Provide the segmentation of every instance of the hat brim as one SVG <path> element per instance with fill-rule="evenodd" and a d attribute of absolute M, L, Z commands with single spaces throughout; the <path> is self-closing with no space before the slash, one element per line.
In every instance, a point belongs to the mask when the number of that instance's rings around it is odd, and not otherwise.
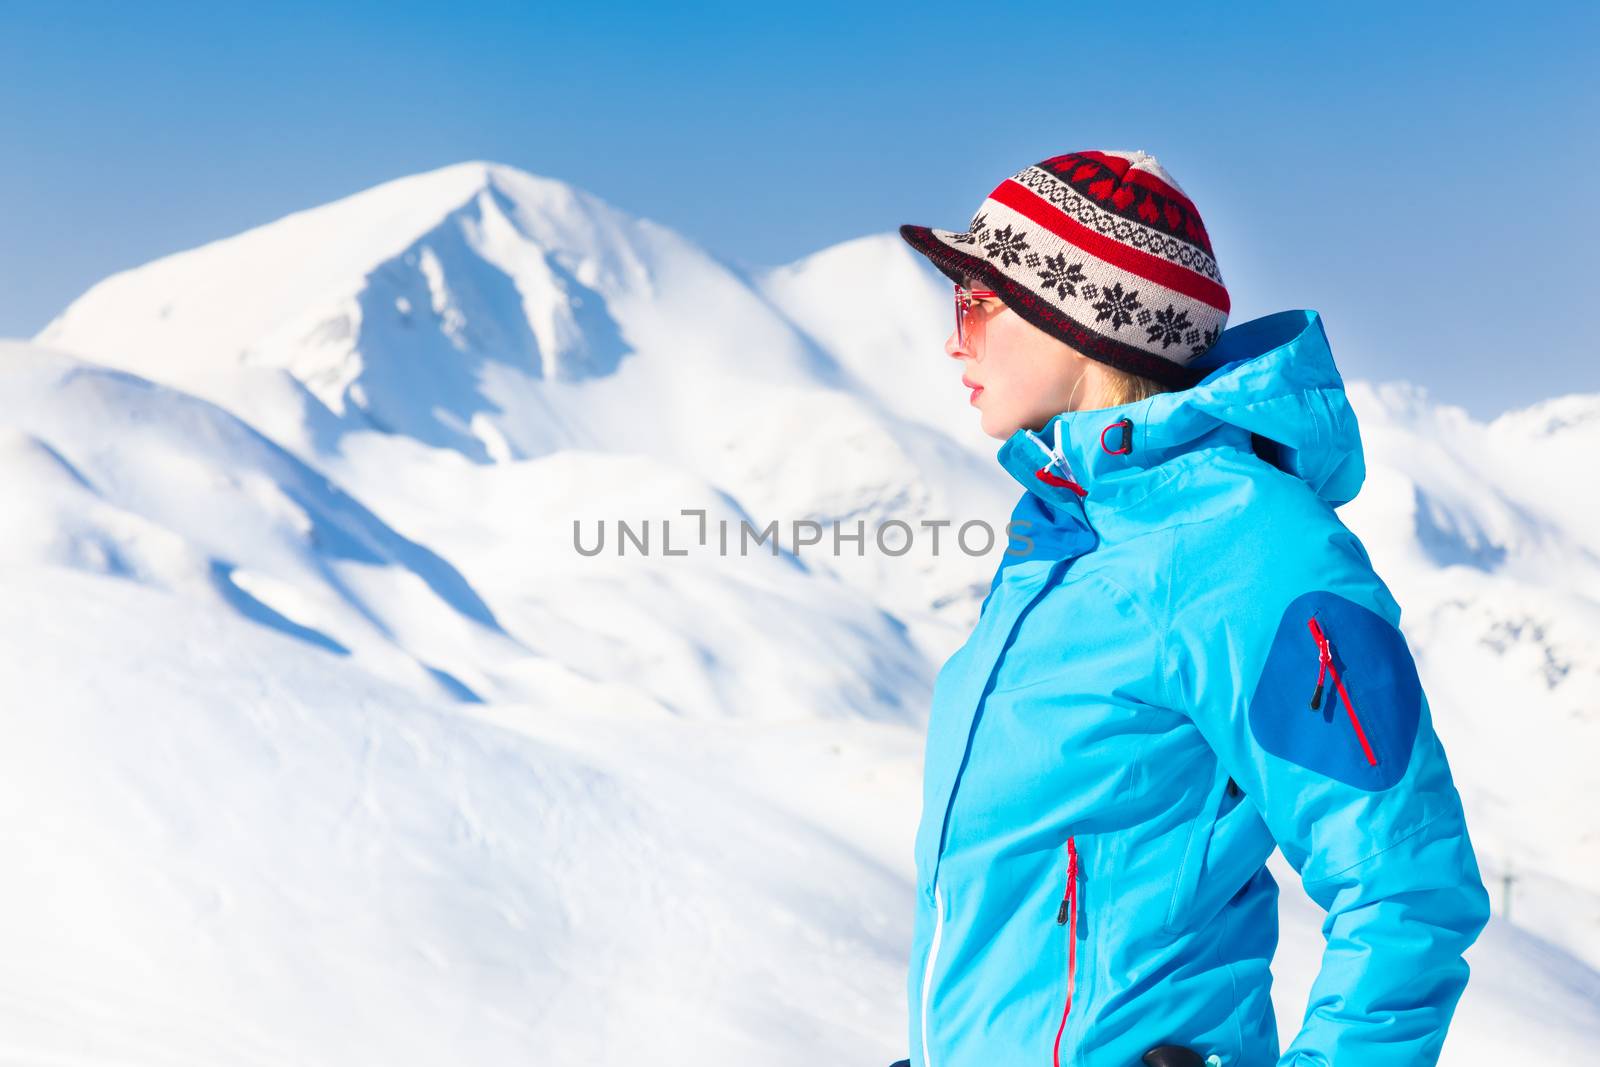
<path fill-rule="evenodd" d="M 961 250 L 962 243 L 970 243 L 970 234 L 963 231 L 954 231 L 909 224 L 899 226 L 899 234 L 910 246 L 930 260 L 934 266 L 958 285 L 967 277 L 981 277 L 990 288 L 997 288 L 995 272 L 985 261 Z"/>

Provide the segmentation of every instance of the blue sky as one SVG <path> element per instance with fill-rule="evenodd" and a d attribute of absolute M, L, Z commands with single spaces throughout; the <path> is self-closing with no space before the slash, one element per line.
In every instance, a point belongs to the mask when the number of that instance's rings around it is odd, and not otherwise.
<path fill-rule="evenodd" d="M 1595 71 L 1596 7 L 1559 4 L 1513 16 L 1504 5 L 1258 4 L 582 4 L 290 2 L 255 4 L 0 3 L 0 336 L 29 336 L 87 286 L 107 274 L 411 172 L 472 158 L 494 159 L 574 183 L 629 211 L 675 227 L 733 264 L 769 265 L 906 221 L 961 228 L 996 182 L 1030 162 L 1078 148 L 1141 148 L 1156 155 L 1199 204 L 1233 300 L 1232 324 L 1290 306 L 1319 309 L 1346 377 L 1407 378 L 1481 417 L 1558 393 L 1600 390 L 1600 342 L 1591 321 L 1600 235 L 1600 82 Z"/>

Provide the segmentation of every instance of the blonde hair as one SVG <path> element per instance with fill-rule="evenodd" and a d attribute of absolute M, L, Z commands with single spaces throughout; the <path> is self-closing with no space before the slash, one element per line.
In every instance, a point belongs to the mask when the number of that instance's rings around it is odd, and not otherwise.
<path fill-rule="evenodd" d="M 1174 387 L 1165 385 L 1153 379 L 1120 369 L 1104 363 L 1099 363 L 1103 383 L 1092 403 L 1084 405 L 1084 409 L 1095 409 L 1113 407 L 1142 400 L 1163 392 L 1172 391 Z M 1073 390 L 1074 396 L 1087 375 L 1081 375 Z"/>

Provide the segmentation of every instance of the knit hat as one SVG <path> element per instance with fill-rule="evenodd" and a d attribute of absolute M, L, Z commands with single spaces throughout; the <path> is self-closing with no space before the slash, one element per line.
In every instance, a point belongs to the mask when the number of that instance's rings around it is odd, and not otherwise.
<path fill-rule="evenodd" d="M 965 233 L 903 224 L 899 234 L 958 285 L 966 274 L 983 281 L 1020 317 L 1089 357 L 1179 389 L 1195 384 L 1205 373 L 1189 366 L 1215 344 L 1224 328 L 1231 305 L 1198 210 L 1154 156 L 1142 151 L 1081 151 L 1059 155 L 1023 169 L 1001 183 L 984 199 Z"/>

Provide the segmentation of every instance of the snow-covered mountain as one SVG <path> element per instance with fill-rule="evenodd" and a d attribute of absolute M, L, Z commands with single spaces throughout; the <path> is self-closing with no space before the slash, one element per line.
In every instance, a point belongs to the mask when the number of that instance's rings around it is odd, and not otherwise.
<path fill-rule="evenodd" d="M 966 411 L 957 368 L 907 354 L 939 350 L 943 322 L 911 252 L 880 239 L 869 249 L 846 250 L 839 271 L 789 269 L 764 289 L 662 226 L 626 215 L 578 189 L 498 164 L 471 162 L 401 179 L 109 278 L 93 287 L 42 330 L 36 340 L 210 399 L 379 507 L 442 520 L 455 509 L 437 496 L 438 482 L 488 484 L 453 459 L 506 468 L 567 449 L 665 464 L 728 493 L 756 527 L 805 519 L 873 524 L 893 514 L 906 521 L 983 518 L 1002 526 L 1011 503 L 980 432 L 942 433 Z M 905 558 L 813 552 L 810 563 L 850 579 L 875 600 L 905 615 L 969 617 L 993 565 L 964 553 L 934 553 L 924 537 Z M 809 333 L 790 317 L 815 307 L 817 277 L 845 278 L 842 314 L 860 316 L 880 273 L 894 280 L 887 320 L 911 324 L 884 334 L 884 365 L 923 366 L 921 396 L 944 384 L 943 401 L 918 418 L 862 347 L 825 348 L 848 324 L 812 315 Z M 393 474 L 423 467 L 444 471 L 419 498 Z M 680 493 L 654 493 L 668 514 L 703 505 L 703 492 L 683 501 Z M 638 496 L 612 491 L 598 498 L 627 506 Z M 613 506 L 589 513 L 645 518 Z M 474 526 L 476 506 L 461 500 Z"/>
<path fill-rule="evenodd" d="M 951 550 L 953 529 L 974 518 L 1001 529 L 1016 496 L 943 353 L 949 286 L 892 233 L 858 239 L 764 272 L 734 270 L 671 231 L 549 178 L 475 161 L 401 179 L 105 279 L 27 342 L 0 342 L 0 465 L 11 493 L 0 515 L 0 694 L 13 730 L 0 752 L 0 834 L 13 871 L 0 887 L 0 1058 L 75 1062 L 344 1063 L 885 1063 L 902 1054 L 911 864 L 926 700 L 934 671 L 969 626 L 998 557 Z M 1397 596 L 1498 904 L 1511 904 L 1469 956 L 1476 969 L 1444 1062 L 1578 1062 L 1600 1036 L 1600 824 L 1592 802 L 1600 707 L 1600 516 L 1583 463 L 1600 445 L 1600 396 L 1564 396 L 1481 424 L 1408 384 L 1351 382 L 1370 474 L 1345 516 Z M 1297 1022 L 1320 946 L 1318 915 L 1279 867 L 1286 894 L 1277 1004 L 1286 1036 Z M 782 551 L 719 552 L 716 530 L 780 523 Z M 905 556 L 877 550 L 872 530 L 892 518 L 918 531 Z M 622 553 L 617 521 L 652 525 L 648 552 Z M 821 523 L 821 545 L 792 547 L 795 520 Z M 831 552 L 829 522 L 868 541 Z M 605 522 L 610 539 L 596 556 L 577 551 Z M 936 553 L 919 522 L 950 521 Z"/>

